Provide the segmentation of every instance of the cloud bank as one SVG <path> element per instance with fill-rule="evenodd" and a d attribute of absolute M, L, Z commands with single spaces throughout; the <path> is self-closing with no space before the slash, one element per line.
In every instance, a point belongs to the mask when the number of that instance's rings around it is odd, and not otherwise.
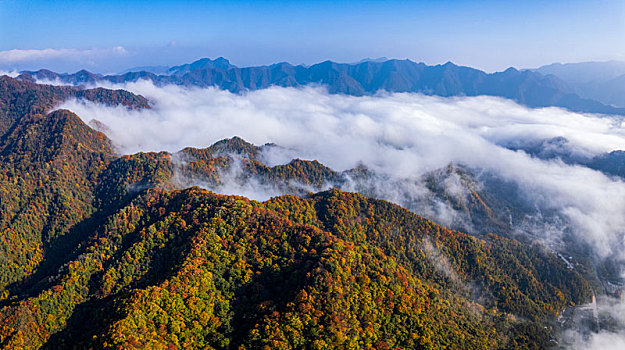
<path fill-rule="evenodd" d="M 566 164 L 559 160 L 546 161 L 534 158 L 522 151 L 514 151 L 502 146 L 516 142 L 537 141 L 558 137 L 567 138 L 571 151 L 584 157 L 625 148 L 625 131 L 622 118 L 578 114 L 555 108 L 530 109 L 503 99 L 483 96 L 446 98 L 403 93 L 360 97 L 331 95 L 321 88 L 270 88 L 239 95 L 215 89 L 189 89 L 173 86 L 158 88 L 147 82 L 138 82 L 123 87 L 148 98 L 154 103 L 151 110 L 133 111 L 120 107 L 108 107 L 82 101 L 68 101 L 58 107 L 72 110 L 87 122 L 95 118 L 109 127 L 108 135 L 118 146 L 121 153 L 164 150 L 175 152 L 187 146 L 205 147 L 219 140 L 237 135 L 254 144 L 274 143 L 283 147 L 270 149 L 263 155 L 268 165 L 284 164 L 293 158 L 314 159 L 338 171 L 350 169 L 362 164 L 388 180 L 412 183 L 427 173 L 455 163 L 490 172 L 519 185 L 533 205 L 557 212 L 565 218 L 576 236 L 593 247 L 600 257 L 614 256 L 624 261 L 623 248 L 625 227 L 625 182 L 582 166 Z M 404 188 L 394 193 L 379 191 L 382 198 L 401 203 L 402 191 L 412 190 Z M 413 191 L 423 190 L 415 184 Z"/>
<path fill-rule="evenodd" d="M 68 48 L 54 49 L 50 48 L 44 49 L 33 49 L 25 50 L 15 49 L 4 51 L 0 51 L 0 63 L 12 63 L 45 59 L 54 59 L 58 58 L 73 59 L 88 57 L 92 58 L 96 56 L 104 54 L 125 55 L 127 52 L 124 47 L 120 46 L 103 49 L 86 49 L 82 50 L 78 49 L 66 49 Z"/>
<path fill-rule="evenodd" d="M 0 69 L 11 70 L 38 69 L 42 67 L 57 67 L 63 69 L 67 69 L 67 67 L 74 66 L 78 63 L 82 66 L 96 67 L 101 60 L 114 58 L 118 59 L 130 54 L 123 46 L 116 46 L 114 47 L 85 49 L 65 48 L 61 48 L 29 49 L 25 50 L 19 49 L 0 51 Z"/>
<path fill-rule="evenodd" d="M 14 70 L 10 71 L 6 71 L 0 70 L 0 76 L 6 75 L 13 78 L 17 77 L 19 74 L 20 73 Z"/>
<path fill-rule="evenodd" d="M 616 350 L 625 349 L 625 304 L 620 299 L 601 296 L 597 301 L 579 308 L 575 310 L 576 314 L 573 318 L 575 323 L 572 328 L 565 331 L 562 337 L 562 341 L 566 347 L 575 350 L 595 349 L 600 350 Z M 588 323 L 584 323 L 583 318 L 577 314 L 585 312 L 594 314 L 590 321 L 590 327 Z M 588 328 L 598 328 L 592 331 Z M 607 326 L 602 328 L 602 324 Z"/>

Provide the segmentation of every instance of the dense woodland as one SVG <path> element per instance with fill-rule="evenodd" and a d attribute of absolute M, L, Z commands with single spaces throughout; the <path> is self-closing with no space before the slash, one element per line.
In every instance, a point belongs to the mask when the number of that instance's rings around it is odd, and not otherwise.
<path fill-rule="evenodd" d="M 545 247 L 492 234 L 476 236 L 445 228 L 394 204 L 335 189 L 310 194 L 292 186 L 292 181 L 319 187 L 342 176 L 317 162 L 297 160 L 282 166 L 268 167 L 259 160 L 260 149 L 238 138 L 221 141 L 206 149 L 187 148 L 173 155 L 165 152 L 117 156 L 108 137 L 84 124 L 79 117 L 68 111 L 47 112 L 60 100 L 75 97 L 135 108 L 150 108 L 146 99 L 124 91 L 94 90 L 46 86 L 0 76 L 0 344 L 7 349 L 127 348 L 306 349 L 344 348 L 407 349 L 537 349 L 552 346 L 554 319 L 565 307 L 589 301 L 592 291 L 586 279 Z M 261 203 L 241 197 L 219 195 L 192 185 L 196 178 L 209 186 L 223 182 L 223 170 L 236 162 L 241 169 L 237 176 L 257 178 L 299 195 L 283 195 Z M 484 204 L 476 193 L 475 205 Z"/>

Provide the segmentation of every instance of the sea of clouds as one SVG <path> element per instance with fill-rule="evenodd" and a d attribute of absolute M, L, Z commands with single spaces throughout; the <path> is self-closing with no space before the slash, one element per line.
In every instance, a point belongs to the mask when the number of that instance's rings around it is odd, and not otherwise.
<path fill-rule="evenodd" d="M 427 173 L 454 163 L 488 171 L 519 185 L 539 207 L 559 211 L 570 222 L 578 238 L 592 245 L 599 256 L 619 255 L 623 244 L 625 226 L 625 182 L 583 166 L 567 164 L 559 160 L 543 160 L 506 148 L 507 144 L 564 137 L 572 153 L 587 157 L 625 148 L 625 131 L 622 118 L 573 113 L 559 108 L 530 109 L 505 99 L 485 96 L 447 98 L 406 93 L 384 94 L 361 97 L 328 94 L 323 88 L 272 88 L 240 94 L 214 89 L 191 89 L 175 86 L 155 87 L 152 83 L 144 81 L 123 86 L 150 99 L 153 108 L 139 111 L 75 100 L 67 101 L 58 107 L 74 111 L 87 122 L 96 119 L 108 127 L 107 134 L 116 144 L 121 154 L 142 151 L 177 151 L 187 146 L 206 147 L 219 140 L 237 135 L 254 144 L 274 143 L 282 147 L 269 147 L 263 157 L 268 165 L 284 164 L 294 158 L 315 159 L 338 172 L 362 165 L 391 179 L 417 179 Z M 261 199 L 275 193 L 264 191 L 256 199 Z M 387 199 L 401 201 L 389 195 Z"/>
<path fill-rule="evenodd" d="M 273 143 L 281 147 L 266 147 L 263 158 L 268 165 L 284 164 L 295 158 L 317 160 L 335 170 L 342 171 L 363 165 L 380 175 L 376 193 L 382 198 L 403 204 L 407 194 L 417 197 L 428 191 L 418 182 L 424 175 L 452 164 L 462 164 L 472 169 L 480 169 L 516 184 L 536 207 L 558 212 L 577 239 L 590 245 L 598 257 L 611 257 L 625 262 L 625 184 L 622 179 L 609 176 L 581 165 L 568 164 L 558 159 L 543 160 L 505 146 L 540 142 L 557 137 L 565 137 L 567 151 L 574 156 L 586 158 L 612 151 L 625 149 L 625 130 L 622 117 L 581 114 L 558 108 L 531 109 L 505 99 L 489 96 L 448 98 L 408 93 L 381 93 L 373 96 L 357 97 L 329 94 L 323 87 L 289 88 L 277 87 L 237 94 L 213 88 L 202 89 L 173 86 L 157 87 L 147 80 L 109 88 L 124 88 L 150 99 L 152 109 L 132 110 L 77 100 L 67 101 L 57 107 L 74 111 L 86 122 L 97 120 L 107 126 L 106 132 L 121 153 L 128 154 L 140 151 L 177 151 L 187 146 L 206 147 L 221 139 L 237 136 L 257 145 Z M 213 190 L 229 194 L 239 194 L 262 200 L 278 194 L 276 188 L 267 189 L 254 182 L 242 185 L 226 182 L 227 186 Z M 623 341 L 623 333 L 602 333 L 584 338 L 569 337 L 582 347 L 599 346 L 612 338 Z M 450 208 L 420 208 L 429 216 L 445 223 Z M 563 230 L 543 229 L 544 241 L 559 240 Z M 446 185 L 451 192 L 458 184 L 458 180 L 448 176 Z"/>

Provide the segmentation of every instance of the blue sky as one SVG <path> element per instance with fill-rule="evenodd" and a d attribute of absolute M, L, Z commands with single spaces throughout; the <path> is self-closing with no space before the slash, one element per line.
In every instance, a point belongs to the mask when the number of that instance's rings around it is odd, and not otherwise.
<path fill-rule="evenodd" d="M 558 1 L 275 1 L 26 1 L 0 0 L 0 66 L 1 70 L 48 68 L 64 71 L 74 71 L 81 68 L 101 72 L 116 72 L 132 66 L 155 65 L 173 65 L 192 61 L 201 57 L 225 57 L 240 66 L 267 64 L 283 61 L 309 64 L 328 59 L 344 62 L 357 61 L 365 57 L 407 58 L 432 64 L 449 61 L 492 71 L 512 66 L 519 68 L 533 67 L 554 62 L 573 62 L 591 60 L 625 60 L 625 1 Z"/>

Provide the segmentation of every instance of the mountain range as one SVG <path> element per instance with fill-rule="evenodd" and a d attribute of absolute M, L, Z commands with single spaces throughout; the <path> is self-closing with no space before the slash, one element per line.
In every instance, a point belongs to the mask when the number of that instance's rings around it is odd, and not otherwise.
<path fill-rule="evenodd" d="M 98 120 L 87 124 L 69 110 L 51 110 L 62 100 L 74 97 L 137 109 L 151 108 L 145 98 L 126 91 L 45 85 L 0 76 L 0 345 L 6 349 L 129 348 L 201 348 L 238 349 L 279 348 L 532 349 L 553 347 L 561 310 L 590 301 L 598 283 L 588 259 L 567 260 L 533 239 L 512 236 L 500 222 L 514 202 L 505 186 L 480 188 L 470 184 L 477 179 L 469 169 L 453 165 L 427 175 L 431 191 L 467 213 L 478 227 L 473 234 L 447 228 L 392 203 L 341 190 L 348 178 L 364 186 L 375 174 L 363 167 L 337 172 L 316 161 L 298 160 L 272 167 L 262 163 L 262 149 L 280 145 L 253 145 L 238 137 L 226 139 L 205 148 L 186 148 L 175 153 L 157 152 L 117 155 Z M 260 203 L 240 196 L 220 195 L 192 185 L 218 186 L 226 181 L 251 182 L 276 186 L 285 194 Z M 445 192 L 442 181 L 451 173 L 462 177 L 470 198 L 465 201 Z M 183 77 L 194 71 L 189 65 L 176 68 Z M 330 181 L 337 186 L 324 189 Z"/>
<path fill-rule="evenodd" d="M 615 61 L 610 61 L 606 62 L 590 62 L 559 64 L 553 64 L 537 68 L 533 71 L 546 75 L 554 75 L 563 81 L 571 87 L 575 93 L 584 98 L 596 100 L 604 104 L 621 108 L 625 106 L 625 62 Z"/>
<path fill-rule="evenodd" d="M 534 70 L 518 70 L 514 68 L 490 74 L 477 69 L 456 65 L 450 62 L 432 66 L 407 60 L 365 60 L 350 64 L 327 61 L 309 66 L 299 65 L 295 66 L 285 62 L 262 66 L 240 68 L 231 64 L 227 59 L 220 57 L 213 60 L 206 58 L 191 63 L 168 68 L 160 67 L 148 67 L 144 70 L 128 72 L 116 75 L 101 75 L 82 70 L 72 74 L 64 73 L 60 74 L 47 70 L 21 72 L 19 79 L 30 81 L 46 81 L 74 85 L 95 85 L 100 82 L 120 84 L 142 80 L 148 80 L 158 85 L 174 84 L 189 87 L 216 87 L 236 93 L 267 88 L 272 86 L 293 87 L 313 85 L 326 87 L 330 93 L 358 96 L 374 94 L 380 92 L 409 92 L 440 96 L 471 96 L 486 95 L 503 97 L 531 107 L 561 107 L 577 112 L 625 115 L 625 104 L 619 102 L 622 77 L 607 80 L 603 82 L 585 82 L 583 87 L 573 84 L 570 78 L 571 74 L 565 75 L 564 70 L 545 67 Z M 612 87 L 611 94 L 607 97 L 604 90 Z"/>

